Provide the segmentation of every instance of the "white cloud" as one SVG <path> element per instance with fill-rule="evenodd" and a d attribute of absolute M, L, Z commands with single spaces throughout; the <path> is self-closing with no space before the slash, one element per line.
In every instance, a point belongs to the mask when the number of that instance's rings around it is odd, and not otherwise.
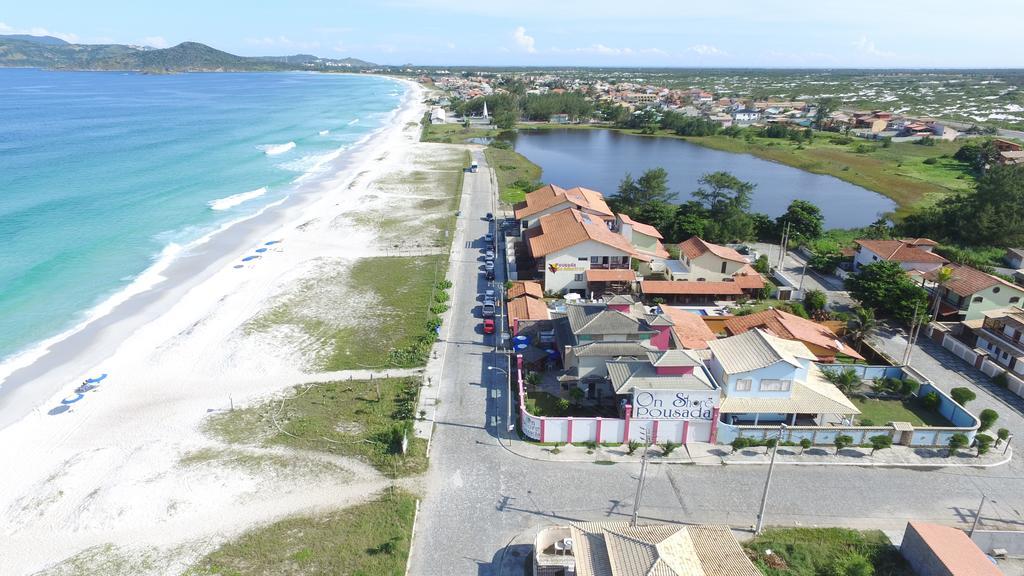
<path fill-rule="evenodd" d="M 703 44 L 699 44 L 688 47 L 686 51 L 702 56 L 724 56 L 728 54 L 726 52 L 712 45 Z"/>
<path fill-rule="evenodd" d="M 170 46 L 169 42 L 161 36 L 150 36 L 142 39 L 141 43 L 144 45 L 149 46 L 156 48 L 166 48 Z"/>
<path fill-rule="evenodd" d="M 447 48 L 452 50 L 456 48 L 456 44 L 453 42 L 448 42 L 446 45 Z"/>
<path fill-rule="evenodd" d="M 877 48 L 874 41 L 870 39 L 864 34 L 860 38 L 853 42 L 853 45 L 858 52 L 869 56 L 883 58 L 888 58 L 895 55 L 891 52 L 884 51 Z"/>
<path fill-rule="evenodd" d="M 0 21 L 0 33 L 7 34 L 24 34 L 36 36 L 52 36 L 66 41 L 72 43 L 77 43 L 80 38 L 77 34 L 50 31 L 41 27 L 34 27 L 26 29 L 20 29 L 9 25 Z"/>
<path fill-rule="evenodd" d="M 512 35 L 514 41 L 520 48 L 528 53 L 536 53 L 535 41 L 534 37 L 527 35 L 524 26 L 519 26 L 514 31 Z"/>

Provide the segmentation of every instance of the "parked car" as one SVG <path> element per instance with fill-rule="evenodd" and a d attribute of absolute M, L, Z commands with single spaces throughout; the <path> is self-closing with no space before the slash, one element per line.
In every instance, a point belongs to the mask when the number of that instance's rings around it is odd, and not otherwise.
<path fill-rule="evenodd" d="M 495 314 L 495 304 L 493 300 L 484 300 L 482 307 L 482 313 L 484 317 L 493 317 Z"/>
<path fill-rule="evenodd" d="M 496 293 L 494 289 L 489 288 L 485 290 L 484 295 L 484 299 L 487 300 L 492 300 L 492 301 L 496 299 Z"/>
<path fill-rule="evenodd" d="M 494 320 L 490 318 L 486 318 L 483 322 L 483 332 L 486 334 L 493 334 L 495 331 L 495 324 Z"/>
<path fill-rule="evenodd" d="M 495 254 L 493 250 L 489 248 L 488 249 L 484 251 L 484 255 L 485 259 L 489 259 L 493 260 L 495 256 Z"/>
<path fill-rule="evenodd" d="M 484 238 L 486 243 L 489 245 L 493 243 L 494 239 L 493 234 L 489 233 L 487 233 Z"/>
<path fill-rule="evenodd" d="M 493 220 L 493 215 L 491 212 L 487 212 L 485 216 L 485 220 L 489 221 L 489 222 Z"/>
<path fill-rule="evenodd" d="M 492 268 L 485 271 L 486 279 L 490 281 L 495 279 L 495 275 L 494 271 L 492 266 Z"/>
<path fill-rule="evenodd" d="M 492 260 L 486 260 L 484 264 L 484 266 L 485 270 L 493 273 L 494 267 L 494 261 Z"/>

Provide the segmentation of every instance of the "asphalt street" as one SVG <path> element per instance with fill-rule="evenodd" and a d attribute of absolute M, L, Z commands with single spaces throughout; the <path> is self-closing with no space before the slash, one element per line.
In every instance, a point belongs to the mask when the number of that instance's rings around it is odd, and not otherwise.
<path fill-rule="evenodd" d="M 533 461 L 510 453 L 499 443 L 506 427 L 507 383 L 503 374 L 485 369 L 489 365 L 506 367 L 506 356 L 494 352 L 492 337 L 482 334 L 479 295 L 487 285 L 481 269 L 482 239 L 490 225 L 481 217 L 493 209 L 495 192 L 483 155 L 474 151 L 481 172 L 466 175 L 461 222 L 467 235 L 454 251 L 453 313 L 431 452 L 431 464 L 411 555 L 411 575 L 500 575 L 525 574 L 532 535 L 543 525 L 579 520 L 626 520 L 632 512 L 639 465 Z M 1024 528 L 1024 466 L 1016 462 L 993 469 L 935 467 L 931 470 L 846 467 L 776 467 L 766 518 L 767 524 L 899 529 L 912 519 L 962 526 L 972 522 L 982 493 L 992 498 L 983 515 L 983 527 Z M 657 465 L 650 468 L 640 510 L 640 521 L 722 523 L 745 529 L 753 526 L 767 469 L 762 466 L 703 466 Z M 1019 414 L 1007 415 L 1004 422 L 1015 428 L 1022 420 Z"/>

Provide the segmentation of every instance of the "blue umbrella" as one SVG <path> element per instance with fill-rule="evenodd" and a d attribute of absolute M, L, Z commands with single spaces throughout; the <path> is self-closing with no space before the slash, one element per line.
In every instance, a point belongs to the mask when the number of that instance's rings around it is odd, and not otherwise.
<path fill-rule="evenodd" d="M 255 255 L 253 256 L 248 256 L 242 259 L 243 262 L 245 262 L 257 259 L 260 257 Z"/>
<path fill-rule="evenodd" d="M 268 246 L 276 244 L 282 242 L 279 240 L 275 240 L 273 241 L 269 241 L 264 244 L 267 246 Z"/>
<path fill-rule="evenodd" d="M 255 250 L 255 252 L 260 253 L 266 252 L 269 249 L 265 248 L 259 248 Z"/>
<path fill-rule="evenodd" d="M 108 377 L 108 373 L 102 373 L 100 376 L 92 378 L 85 380 L 85 383 L 97 383 L 102 381 Z"/>

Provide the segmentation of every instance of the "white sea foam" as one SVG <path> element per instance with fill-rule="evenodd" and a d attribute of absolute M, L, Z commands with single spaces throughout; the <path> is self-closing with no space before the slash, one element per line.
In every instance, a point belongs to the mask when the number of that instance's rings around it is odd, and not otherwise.
<path fill-rule="evenodd" d="M 211 201 L 208 204 L 212 210 L 221 211 L 226 210 L 246 202 L 264 195 L 268 191 L 266 187 L 261 188 L 247 192 L 237 194 Z"/>
<path fill-rule="evenodd" d="M 359 118 L 355 118 L 346 124 L 350 126 L 353 125 L 359 122 Z"/>
<path fill-rule="evenodd" d="M 266 155 L 278 155 L 290 151 L 296 147 L 295 141 L 291 141 L 284 144 L 265 145 L 260 147 Z"/>
<path fill-rule="evenodd" d="M 316 154 L 311 154 L 289 161 L 278 164 L 278 167 L 289 171 L 307 174 L 315 174 L 323 171 L 328 163 L 336 158 L 349 147 L 344 146 L 326 153 Z"/>
<path fill-rule="evenodd" d="M 330 130 L 320 130 L 318 133 L 319 135 L 324 136 L 329 134 L 330 132 Z"/>

